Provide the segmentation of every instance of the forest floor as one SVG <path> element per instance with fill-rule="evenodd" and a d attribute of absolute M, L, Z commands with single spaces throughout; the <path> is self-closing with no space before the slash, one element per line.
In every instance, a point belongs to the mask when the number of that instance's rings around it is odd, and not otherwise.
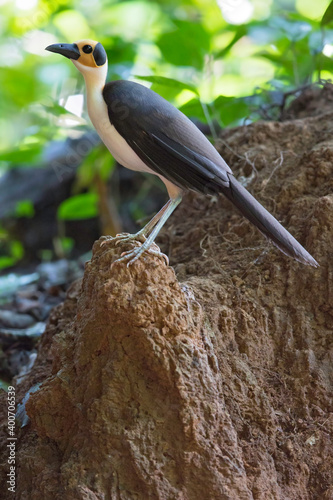
<path fill-rule="evenodd" d="M 38 347 L 38 356 L 32 369 L 16 387 L 17 404 L 35 384 L 42 384 L 25 405 L 31 422 L 16 431 L 16 499 L 203 500 L 333 500 L 333 170 L 333 89 L 329 84 L 322 89 L 307 89 L 290 107 L 280 122 L 260 122 L 223 131 L 216 146 L 236 175 L 259 201 L 282 222 L 321 265 L 317 270 L 287 258 L 272 246 L 222 197 L 211 198 L 188 193 L 160 237 L 159 243 L 170 258 L 170 268 L 160 258 L 148 254 L 130 267 L 111 264 L 129 244 L 115 245 L 115 240 L 103 237 L 94 244 L 92 260 L 86 264 L 84 279 L 76 281 L 69 290 L 66 301 L 54 309 Z M 6 392 L 1 392 L 1 441 L 7 442 Z M 8 450 L 2 446 L 1 479 L 6 482 Z M 4 499 L 14 497 L 3 485 Z"/>

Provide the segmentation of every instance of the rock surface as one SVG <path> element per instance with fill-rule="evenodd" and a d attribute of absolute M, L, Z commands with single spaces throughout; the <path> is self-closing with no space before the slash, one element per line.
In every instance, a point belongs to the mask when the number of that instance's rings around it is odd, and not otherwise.
<path fill-rule="evenodd" d="M 333 498 L 333 244 L 333 113 L 325 109 L 314 117 L 305 116 L 302 106 L 302 117 L 283 122 L 258 123 L 222 132 L 219 150 L 248 188 L 293 233 L 321 265 L 317 270 L 301 265 L 273 249 L 227 201 L 188 194 L 160 238 L 163 250 L 169 254 L 174 270 L 157 257 L 147 254 L 131 267 L 110 264 L 131 245 L 103 237 L 95 243 L 92 260 L 86 266 L 83 282 L 76 282 L 69 291 L 67 301 L 55 309 L 40 344 L 36 365 L 17 389 L 17 403 L 34 383 L 43 382 L 39 390 L 31 395 L 26 408 L 32 422 L 17 433 L 17 467 L 18 479 L 16 499 L 150 500 L 328 500 Z M 1 411 L 5 412 L 6 395 L 2 393 Z M 5 442 L 5 414 L 0 433 Z M 4 482 L 8 464 L 4 463 L 1 471 Z M 14 498 L 8 491 L 4 498 Z"/>

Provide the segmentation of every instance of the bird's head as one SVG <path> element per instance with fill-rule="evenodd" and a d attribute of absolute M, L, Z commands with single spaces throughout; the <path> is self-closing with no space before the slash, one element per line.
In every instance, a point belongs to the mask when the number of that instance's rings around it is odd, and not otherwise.
<path fill-rule="evenodd" d="M 101 79 L 105 81 L 107 70 L 107 54 L 102 44 L 96 41 L 87 39 L 83 40 L 80 40 L 72 44 L 66 44 L 62 43 L 49 45 L 45 50 L 60 54 L 72 60 L 73 63 L 83 75 L 86 80 L 94 79 L 98 80 Z"/>

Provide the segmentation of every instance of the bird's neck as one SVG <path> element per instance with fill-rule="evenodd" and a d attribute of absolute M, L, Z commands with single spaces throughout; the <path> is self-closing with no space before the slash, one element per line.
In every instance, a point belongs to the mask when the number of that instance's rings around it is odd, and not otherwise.
<path fill-rule="evenodd" d="M 105 86 L 107 74 L 107 64 L 97 69 L 95 68 L 89 68 L 87 72 L 86 70 L 83 74 L 85 81 L 86 85 L 87 93 L 101 92 Z"/>
<path fill-rule="evenodd" d="M 107 65 L 102 66 L 104 67 L 99 68 L 99 71 L 94 70 L 92 71 L 86 71 L 83 75 L 85 80 L 86 88 L 87 103 L 88 113 L 91 120 L 98 132 L 100 127 L 103 116 L 105 114 L 106 106 L 103 96 L 102 92 L 106 82 L 107 70 Z"/>

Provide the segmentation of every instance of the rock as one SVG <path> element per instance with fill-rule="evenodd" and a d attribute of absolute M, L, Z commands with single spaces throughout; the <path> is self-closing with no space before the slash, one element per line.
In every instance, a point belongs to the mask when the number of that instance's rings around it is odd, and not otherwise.
<path fill-rule="evenodd" d="M 0 329 L 4 327 L 6 328 L 19 329 L 23 329 L 31 327 L 35 322 L 34 318 L 28 314 L 24 314 L 16 313 L 10 310 L 0 310 Z"/>

